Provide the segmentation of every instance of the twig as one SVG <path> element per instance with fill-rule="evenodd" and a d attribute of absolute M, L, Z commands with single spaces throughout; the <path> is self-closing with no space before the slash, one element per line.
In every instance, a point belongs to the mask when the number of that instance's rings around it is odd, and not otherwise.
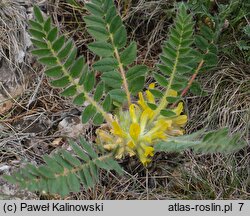
<path fill-rule="evenodd" d="M 204 60 L 201 60 L 197 68 L 196 68 L 195 72 L 192 76 L 188 83 L 188 84 L 184 90 L 182 91 L 181 96 L 182 97 L 187 93 L 191 86 L 197 75 L 204 63 Z M 172 106 L 171 104 L 171 108 L 174 108 L 175 107 L 177 103 L 175 102 Z"/>
<path fill-rule="evenodd" d="M 26 106 L 28 109 L 31 104 L 32 103 L 35 101 L 35 98 L 42 83 L 44 77 L 44 73 L 43 72 L 40 80 L 37 86 L 36 87 L 34 92 L 32 96 L 29 100 L 27 105 Z"/>
<path fill-rule="evenodd" d="M 203 65 L 204 64 L 204 60 L 202 60 L 199 64 L 195 72 L 192 76 L 188 83 L 187 87 L 182 91 L 181 96 L 182 97 L 185 95 L 191 86 L 197 75 L 199 71 Z"/>
<path fill-rule="evenodd" d="M 148 180 L 148 175 L 149 173 L 147 167 L 146 169 L 146 188 L 147 196 L 147 200 L 149 200 L 149 191 L 148 182 L 149 178 Z"/>

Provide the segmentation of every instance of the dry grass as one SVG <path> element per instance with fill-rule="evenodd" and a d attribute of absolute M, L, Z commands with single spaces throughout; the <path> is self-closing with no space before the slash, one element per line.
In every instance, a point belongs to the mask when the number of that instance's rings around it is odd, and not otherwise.
<path fill-rule="evenodd" d="M 229 127 L 232 133 L 240 132 L 244 139 L 249 141 L 250 115 L 250 77 L 247 64 L 228 62 L 226 63 L 221 63 L 220 68 L 202 75 L 200 77 L 200 81 L 207 92 L 208 95 L 203 97 L 187 97 L 187 101 L 186 105 L 189 111 L 189 115 L 190 121 L 188 127 L 188 131 L 194 131 L 202 127 L 209 129 L 215 129 L 223 127 Z"/>
<path fill-rule="evenodd" d="M 30 42 L 29 37 L 26 30 L 27 28 L 27 14 L 25 8 L 21 6 L 18 1 L 2 0 L 0 2 L 0 52 L 1 58 L 5 59 L 9 63 L 11 68 L 14 69 L 18 68 L 18 64 L 24 62 L 25 53 L 29 45 L 30 47 Z"/>
<path fill-rule="evenodd" d="M 198 199 L 250 199 L 250 151 L 247 147 L 239 152 L 226 156 L 218 154 L 205 155 L 201 154 L 195 154 L 190 151 L 177 154 L 164 153 L 155 155 L 153 162 L 146 171 L 139 163 L 132 158 L 127 158 L 120 162 L 126 172 L 124 176 L 118 176 L 113 173 L 100 172 L 100 181 L 94 189 L 72 194 L 66 199 Z M 79 116 L 80 112 L 77 107 L 73 107 L 70 102 L 59 96 L 59 92 L 50 87 L 47 80 L 42 74 L 42 68 L 36 65 L 37 72 L 33 75 L 34 81 L 23 95 L 17 98 L 17 102 L 9 113 L 1 117 L 0 123 L 4 126 L 0 133 L 0 164 L 6 164 L 10 166 L 9 172 L 29 162 L 36 164 L 42 163 L 41 155 L 50 154 L 60 148 L 68 148 L 66 136 L 55 145 L 55 140 L 62 136 L 58 130 L 58 123 L 67 116 Z M 247 66 L 242 63 L 233 63 L 228 60 L 220 63 L 216 70 L 200 75 L 199 79 L 208 94 L 207 96 L 195 96 L 189 95 L 185 98 L 186 108 L 190 121 L 187 127 L 187 132 L 192 132 L 204 127 L 208 129 L 215 129 L 227 126 L 232 133 L 240 132 L 244 140 L 249 141 L 250 103 L 250 77 Z M 161 44 L 167 33 L 168 28 L 172 21 L 174 14 L 172 1 L 157 0 L 157 1 L 140 0 L 132 2 L 126 6 L 123 1 L 116 1 L 128 29 L 130 39 L 135 39 L 139 45 L 139 56 L 138 60 L 152 67 L 157 62 Z M 48 0 L 44 6 L 44 11 L 53 16 L 53 20 L 68 37 L 73 37 L 79 50 L 79 54 L 83 53 L 90 61 L 94 57 L 86 51 L 86 43 L 91 40 L 84 30 L 84 25 L 81 17 L 85 12 L 82 8 L 71 7 L 63 1 L 56 1 Z M 94 140 L 94 128 L 88 127 L 83 135 L 90 140 Z M 38 194 L 37 199 L 59 199 L 59 197 Z M 27 198 L 27 195 L 21 195 L 22 199 Z M 19 197 L 18 193 L 11 196 Z"/>

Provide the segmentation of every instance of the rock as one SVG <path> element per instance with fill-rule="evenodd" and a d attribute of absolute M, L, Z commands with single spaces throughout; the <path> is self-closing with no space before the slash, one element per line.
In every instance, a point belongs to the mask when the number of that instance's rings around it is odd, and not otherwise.
<path fill-rule="evenodd" d="M 7 164 L 3 164 L 1 165 L 0 163 L 0 175 L 2 172 L 6 172 L 5 171 L 10 169 L 10 166 L 6 165 Z"/>
<path fill-rule="evenodd" d="M 86 126 L 81 123 L 80 117 L 76 116 L 69 116 L 65 118 L 58 124 L 58 130 L 59 130 L 61 135 L 72 138 L 75 138 L 80 136 L 84 134 L 85 134 Z"/>
<path fill-rule="evenodd" d="M 2 179 L 0 177 L 0 186 L 1 184 L 0 191 L 0 200 L 31 200 L 38 199 L 38 196 L 34 193 L 32 193 L 26 190 L 20 190 L 20 188 L 18 186 L 12 185 L 8 183 Z"/>
<path fill-rule="evenodd" d="M 24 92 L 25 88 L 26 88 L 29 68 L 28 65 L 31 58 L 28 54 L 28 50 L 31 45 L 31 43 L 27 28 L 28 28 L 28 22 L 29 12 L 32 5 L 32 1 L 18 0 L 2 0 L 0 10 L 0 32 L 1 30 L 0 39 L 0 114 L 7 112 L 12 106 L 13 100 L 10 99 L 15 98 Z"/>

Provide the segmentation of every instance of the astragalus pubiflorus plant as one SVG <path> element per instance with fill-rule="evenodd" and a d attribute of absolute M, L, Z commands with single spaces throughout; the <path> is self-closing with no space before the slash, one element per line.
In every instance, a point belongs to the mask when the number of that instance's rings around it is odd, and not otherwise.
<path fill-rule="evenodd" d="M 35 20 L 30 20 L 30 33 L 32 37 L 32 41 L 36 48 L 31 52 L 38 57 L 38 61 L 46 66 L 46 75 L 52 78 L 51 85 L 57 88 L 62 88 L 61 96 L 73 98 L 73 103 L 80 106 L 87 103 L 82 112 L 82 124 L 89 122 L 100 127 L 96 131 L 96 140 L 94 144 L 88 143 L 80 137 L 78 142 L 68 140 L 74 153 L 59 149 L 54 155 L 44 157 L 45 164 L 38 167 L 30 164 L 9 176 L 4 177 L 9 181 L 32 191 L 38 191 L 66 196 L 70 192 L 79 192 L 81 185 L 86 188 L 93 187 L 98 179 L 98 169 L 114 170 L 119 173 L 123 171 L 116 159 L 127 157 L 138 158 L 145 167 L 151 162 L 154 154 L 161 151 L 168 152 L 175 151 L 179 152 L 191 147 L 196 152 L 212 153 L 216 152 L 227 153 L 241 148 L 245 144 L 239 140 L 239 135 L 229 136 L 226 128 L 210 132 L 202 130 L 190 135 L 185 135 L 184 127 L 188 120 L 187 116 L 184 112 L 182 98 L 188 90 L 199 91 L 199 85 L 194 79 L 199 72 L 210 69 L 216 65 L 217 57 L 216 46 L 213 42 L 213 32 L 209 27 L 203 26 L 194 34 L 194 23 L 192 14 L 187 11 L 185 4 L 181 3 L 177 8 L 177 14 L 174 24 L 170 29 L 167 41 L 163 43 L 159 64 L 150 72 L 146 66 L 136 64 L 137 50 L 136 42 L 128 42 L 126 30 L 112 0 L 93 0 L 89 3 L 84 4 L 89 13 L 84 19 L 88 33 L 93 37 L 94 41 L 88 44 L 88 49 L 99 57 L 92 65 L 87 65 L 83 56 L 77 57 L 77 51 L 72 40 L 58 34 L 58 29 L 51 24 L 51 17 L 45 19 L 38 7 L 34 7 Z M 145 85 L 146 76 L 151 76 L 154 80 L 149 86 Z M 100 78 L 96 79 L 96 73 L 101 74 Z"/>

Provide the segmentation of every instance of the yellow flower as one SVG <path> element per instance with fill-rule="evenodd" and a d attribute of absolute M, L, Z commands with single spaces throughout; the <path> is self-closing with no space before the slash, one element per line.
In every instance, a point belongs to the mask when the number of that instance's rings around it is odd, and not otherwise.
<path fill-rule="evenodd" d="M 146 167 L 151 161 L 152 160 L 148 158 L 145 156 L 141 156 L 140 159 L 141 163 Z"/>
<path fill-rule="evenodd" d="M 144 151 L 145 150 L 144 154 L 146 157 L 151 156 L 155 155 L 154 154 L 154 149 L 155 148 L 149 146 L 145 147 Z"/>
<path fill-rule="evenodd" d="M 154 148 L 150 146 L 148 146 L 143 143 L 142 143 L 138 149 L 138 156 L 141 162 L 144 166 L 145 166 L 149 165 L 147 164 L 151 162 L 151 158 L 149 157 L 152 157 L 154 154 Z"/>
<path fill-rule="evenodd" d="M 130 140 L 127 144 L 128 147 L 132 149 L 134 149 L 136 146 L 134 142 Z"/>
<path fill-rule="evenodd" d="M 132 139 L 136 141 L 137 140 L 139 136 L 141 131 L 140 126 L 138 123 L 132 123 L 129 130 L 129 133 Z"/>
<path fill-rule="evenodd" d="M 155 83 L 151 83 L 149 86 L 149 89 L 154 89 L 155 87 Z"/>
<path fill-rule="evenodd" d="M 145 102 L 142 92 L 139 92 L 139 98 L 138 103 L 142 108 L 144 110 L 148 107 Z"/>
<path fill-rule="evenodd" d="M 120 159 L 127 155 L 130 157 L 136 155 L 144 166 L 147 166 L 151 161 L 154 154 L 154 145 L 163 140 L 167 140 L 169 136 L 175 136 L 182 135 L 185 131 L 181 128 L 187 123 L 187 115 L 180 115 L 183 111 L 183 102 L 178 103 L 177 107 L 171 110 L 177 115 L 174 117 L 168 117 L 160 115 L 148 106 L 148 102 L 156 105 L 154 95 L 149 91 L 155 87 L 155 83 L 151 83 L 145 93 L 145 99 L 142 92 L 139 93 L 139 99 L 137 103 L 130 106 L 128 111 L 121 111 L 115 116 L 111 118 L 114 120 L 109 128 L 97 130 L 97 137 L 96 142 L 102 144 L 104 148 L 111 151 L 113 150 L 116 158 Z M 168 96 L 177 97 L 177 92 L 171 89 L 168 92 Z"/>
<path fill-rule="evenodd" d="M 153 94 L 148 90 L 146 90 L 146 96 L 149 103 L 151 103 L 155 104 L 155 100 Z"/>
<path fill-rule="evenodd" d="M 144 131 L 146 125 L 148 120 L 152 118 L 153 114 L 153 111 L 151 109 L 147 108 L 148 109 L 145 109 L 142 113 L 140 117 L 140 122 L 141 130 Z"/>
<path fill-rule="evenodd" d="M 173 113 L 174 111 L 178 117 L 179 116 L 183 110 L 183 102 L 178 103 L 178 106 L 177 107 L 173 109 Z"/>
<path fill-rule="evenodd" d="M 169 89 L 167 95 L 170 97 L 177 97 L 178 94 L 177 91 L 173 90 L 174 89 Z"/>
<path fill-rule="evenodd" d="M 112 142 L 113 138 L 112 140 L 112 137 L 108 132 L 98 129 L 96 132 L 98 136 L 99 137 L 100 137 L 102 141 L 108 143 L 108 142 Z"/>
<path fill-rule="evenodd" d="M 126 137 L 126 133 L 124 133 L 124 132 L 121 128 L 117 121 L 114 121 L 113 123 L 112 121 L 113 131 L 112 130 L 113 134 L 117 135 L 121 137 Z"/>
<path fill-rule="evenodd" d="M 152 140 L 166 140 L 167 139 L 167 135 L 163 132 L 165 131 L 160 131 L 153 133 L 151 136 Z"/>
<path fill-rule="evenodd" d="M 173 119 L 173 123 L 176 125 L 180 126 L 180 127 L 184 126 L 187 122 L 187 115 L 179 115 L 181 116 L 177 116 L 177 117 Z"/>
<path fill-rule="evenodd" d="M 136 123 L 137 121 L 136 113 L 135 109 L 135 105 L 133 104 L 131 104 L 129 108 L 130 117 L 131 117 L 133 123 Z"/>
<path fill-rule="evenodd" d="M 146 97 L 149 103 L 151 103 L 155 104 L 155 99 L 152 93 L 148 90 L 146 90 Z M 154 89 L 155 87 L 155 83 L 151 83 L 149 86 L 149 89 Z"/>
<path fill-rule="evenodd" d="M 172 120 L 168 120 L 164 118 L 160 118 L 160 119 L 156 121 L 155 126 L 156 127 L 157 127 L 164 131 L 169 128 L 171 127 L 173 121 Z"/>
<path fill-rule="evenodd" d="M 145 152 L 144 149 L 138 149 L 138 156 L 141 162 L 144 166 L 147 166 L 151 161 L 151 159 L 147 156 L 145 156 Z"/>
<path fill-rule="evenodd" d="M 110 151 L 116 148 L 117 146 L 117 144 L 105 144 L 104 147 L 106 150 Z"/>

